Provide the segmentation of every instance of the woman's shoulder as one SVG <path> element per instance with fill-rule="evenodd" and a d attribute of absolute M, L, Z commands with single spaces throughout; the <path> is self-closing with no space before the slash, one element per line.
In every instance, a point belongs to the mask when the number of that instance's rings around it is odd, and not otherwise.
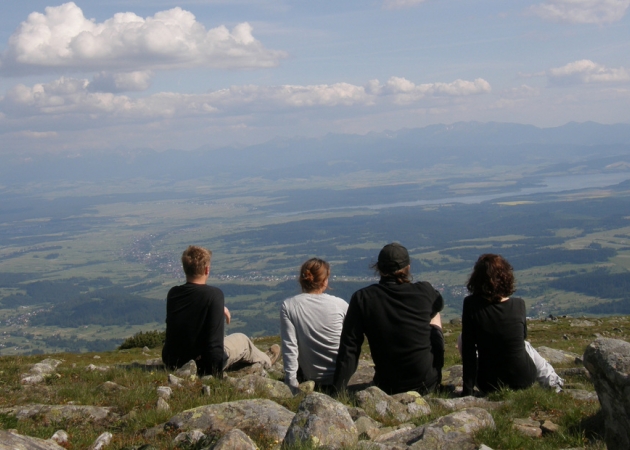
<path fill-rule="evenodd" d="M 348 303 L 348 302 L 341 298 L 330 294 L 325 293 L 321 294 L 320 294 L 325 301 L 333 303 L 341 306 L 345 306 L 347 309 Z"/>

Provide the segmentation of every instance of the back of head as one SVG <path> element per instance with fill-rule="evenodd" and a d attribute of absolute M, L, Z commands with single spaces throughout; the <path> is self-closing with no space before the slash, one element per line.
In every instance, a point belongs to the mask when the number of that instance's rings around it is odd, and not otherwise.
<path fill-rule="evenodd" d="M 380 252 L 378 258 L 378 262 L 371 267 L 379 273 L 381 277 L 388 278 L 394 278 L 398 284 L 407 283 L 411 281 L 410 270 L 410 259 L 409 254 L 406 248 L 400 244 L 396 243 L 390 243 L 383 247 Z"/>
<path fill-rule="evenodd" d="M 318 258 L 311 258 L 301 265 L 300 274 L 298 279 L 301 286 L 302 292 L 306 293 L 319 291 L 323 289 L 330 274 L 330 264 L 323 260 Z"/>
<path fill-rule="evenodd" d="M 493 303 L 497 303 L 513 294 L 515 291 L 515 282 L 513 273 L 513 269 L 509 262 L 500 255 L 492 254 L 482 254 L 478 259 L 470 276 L 467 284 L 467 288 L 470 293 L 482 296 L 486 298 Z"/>
<path fill-rule="evenodd" d="M 205 271 L 205 268 L 210 266 L 212 252 L 202 247 L 190 245 L 183 253 L 181 258 L 183 269 L 187 277 L 191 277 L 204 275 Z"/>

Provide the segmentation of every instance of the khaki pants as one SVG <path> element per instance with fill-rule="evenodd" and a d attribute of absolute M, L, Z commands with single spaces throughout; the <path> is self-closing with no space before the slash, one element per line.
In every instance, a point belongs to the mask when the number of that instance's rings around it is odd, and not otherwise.
<path fill-rule="evenodd" d="M 247 336 L 241 333 L 236 333 L 228 335 L 224 339 L 224 355 L 223 370 L 225 370 L 236 363 L 240 362 L 252 364 L 258 363 L 262 364 L 265 369 L 269 369 L 271 366 L 271 362 L 269 356 L 265 353 L 259 350 L 251 341 Z"/>

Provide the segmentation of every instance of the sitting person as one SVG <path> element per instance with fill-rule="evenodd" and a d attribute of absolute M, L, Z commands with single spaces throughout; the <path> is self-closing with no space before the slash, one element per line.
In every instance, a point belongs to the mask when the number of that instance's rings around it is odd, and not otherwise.
<path fill-rule="evenodd" d="M 463 363 L 463 395 L 471 395 L 475 386 L 485 393 L 508 387 L 512 389 L 521 389 L 529 387 L 538 380 L 540 384 L 560 391 L 564 382 L 555 372 L 553 368 L 526 340 L 527 330 L 525 303 L 521 298 L 509 297 L 515 292 L 513 268 L 502 256 L 493 254 L 483 254 L 478 258 L 467 284 L 467 289 L 471 294 L 464 299 L 462 318 L 461 351 Z"/>
<path fill-rule="evenodd" d="M 245 334 L 237 333 L 224 337 L 224 319 L 229 324 L 231 318 L 229 310 L 224 306 L 224 295 L 220 289 L 206 284 L 210 272 L 211 252 L 204 248 L 190 245 L 183 253 L 181 259 L 186 278 L 186 284 L 171 288 L 167 294 L 166 331 L 166 338 L 162 353 L 162 360 L 168 368 L 178 368 L 192 360 L 196 360 L 199 375 L 217 375 L 236 363 L 261 364 L 268 370 L 279 357 L 280 349 L 278 345 L 272 346 L 267 353 L 260 352 Z"/>
<path fill-rule="evenodd" d="M 328 286 L 330 267 L 327 262 L 313 257 L 305 262 L 301 267 L 298 279 L 303 293 L 287 299 L 282 304 L 280 315 L 280 323 L 285 382 L 295 394 L 298 390 L 299 382 L 313 380 L 322 390 L 327 390 L 332 385 L 341 331 L 348 306 L 346 302 L 340 298 L 324 293 Z"/>
<path fill-rule="evenodd" d="M 390 395 L 413 390 L 423 394 L 433 390 L 441 383 L 441 370 L 444 363 L 444 341 L 439 313 L 443 307 L 443 297 L 427 282 L 411 283 L 410 258 L 406 248 L 399 244 L 387 244 L 380 252 L 377 263 L 372 267 L 380 274 L 380 282 L 359 290 L 353 294 L 343 326 L 334 379 L 335 389 L 344 390 L 356 369 L 365 335 L 368 341 L 375 367 L 374 384 Z"/>

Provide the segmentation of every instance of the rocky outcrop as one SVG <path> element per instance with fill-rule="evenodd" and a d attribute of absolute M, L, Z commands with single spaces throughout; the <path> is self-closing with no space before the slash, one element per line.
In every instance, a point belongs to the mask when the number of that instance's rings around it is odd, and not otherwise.
<path fill-rule="evenodd" d="M 184 411 L 172 417 L 162 428 L 167 429 L 184 431 L 196 429 L 202 430 L 206 433 L 217 433 L 221 435 L 233 429 L 237 428 L 247 432 L 251 430 L 264 430 L 267 435 L 278 442 L 282 441 L 295 414 L 282 406 L 270 400 L 264 399 L 253 399 L 203 406 Z"/>
<path fill-rule="evenodd" d="M 256 375 L 248 375 L 241 378 L 236 378 L 228 377 L 226 380 L 233 385 L 236 390 L 247 395 L 253 395 L 257 393 L 262 393 L 263 396 L 275 398 L 289 398 L 293 397 L 291 390 L 286 384 L 280 381 Z"/>
<path fill-rule="evenodd" d="M 605 438 L 608 450 L 626 450 L 630 448 L 630 343 L 621 340 L 600 338 L 589 345 L 584 354 L 584 365 L 589 371 L 599 399 L 605 418 Z"/>
<path fill-rule="evenodd" d="M 14 416 L 19 420 L 29 419 L 38 416 L 44 420 L 53 423 L 65 420 L 84 420 L 101 421 L 111 416 L 111 408 L 105 407 L 74 405 L 47 405 L 35 404 L 33 405 L 28 405 L 5 408 L 0 408 L 0 413 Z"/>
<path fill-rule="evenodd" d="M 424 415 L 430 414 L 431 409 L 426 400 L 416 392 L 411 392 L 390 396 L 377 387 L 372 386 L 356 394 L 357 401 L 360 406 L 367 411 L 383 419 L 392 418 L 400 422 L 405 422 Z"/>
<path fill-rule="evenodd" d="M 45 440 L 21 435 L 0 429 L 0 450 L 64 450 L 64 448 L 52 440 Z"/>
<path fill-rule="evenodd" d="M 314 392 L 307 395 L 300 404 L 297 412 L 290 425 L 283 442 L 284 445 L 309 444 L 316 446 L 323 446 L 329 449 L 337 449 L 354 445 L 358 442 L 358 431 L 346 407 L 329 396 Z"/>
<path fill-rule="evenodd" d="M 29 372 L 21 375 L 21 383 L 28 385 L 38 384 L 42 382 L 47 378 L 54 375 L 56 370 L 57 366 L 61 364 L 61 361 L 53 359 L 46 359 L 42 361 L 31 366 Z"/>

